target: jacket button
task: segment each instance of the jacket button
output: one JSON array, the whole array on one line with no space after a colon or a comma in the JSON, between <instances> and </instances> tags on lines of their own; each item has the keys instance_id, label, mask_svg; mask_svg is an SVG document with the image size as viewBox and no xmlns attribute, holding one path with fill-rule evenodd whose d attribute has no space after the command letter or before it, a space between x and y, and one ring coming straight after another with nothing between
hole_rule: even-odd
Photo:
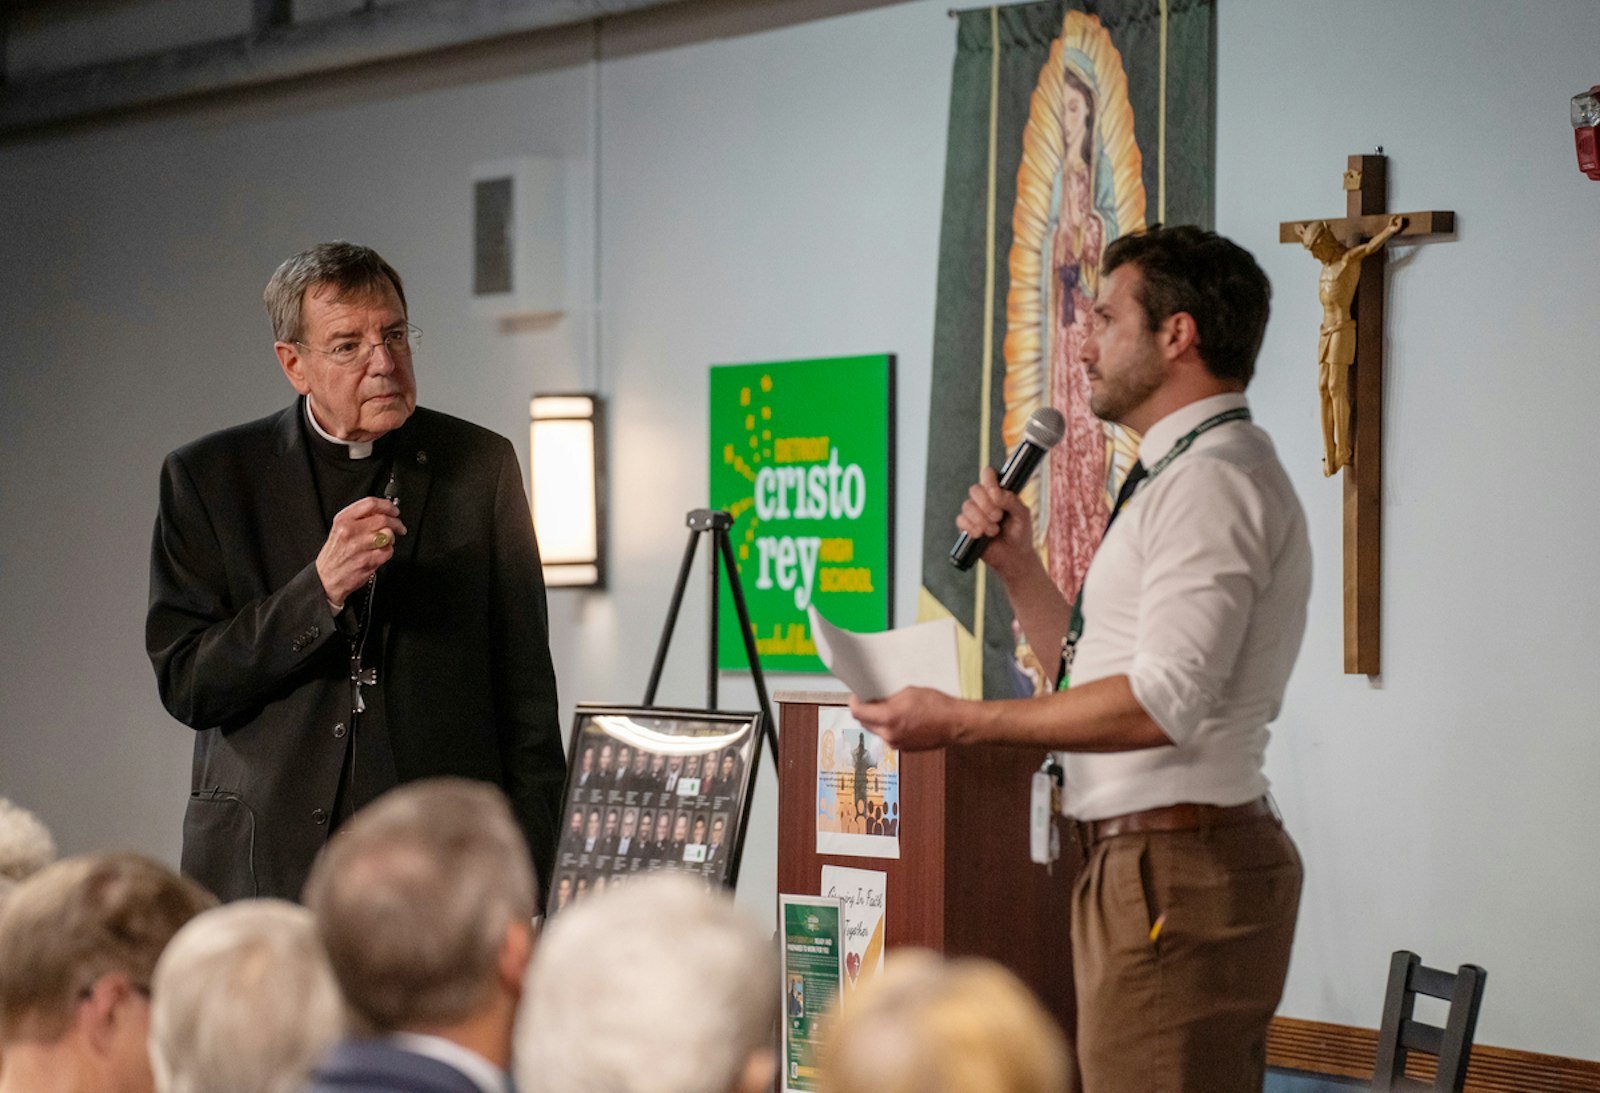
<instances>
[{"instance_id":1,"label":"jacket button","mask_svg":"<svg viewBox=\"0 0 1600 1093\"><path fill-rule=\"evenodd\" d=\"M345 723L340 722L335 724L332 731L335 738L341 739L345 736L347 731Z\"/></svg>"},{"instance_id":2,"label":"jacket button","mask_svg":"<svg viewBox=\"0 0 1600 1093\"><path fill-rule=\"evenodd\" d=\"M311 815L315 824L322 825L326 823L326 813L320 808L314 810Z\"/></svg>"}]
</instances>

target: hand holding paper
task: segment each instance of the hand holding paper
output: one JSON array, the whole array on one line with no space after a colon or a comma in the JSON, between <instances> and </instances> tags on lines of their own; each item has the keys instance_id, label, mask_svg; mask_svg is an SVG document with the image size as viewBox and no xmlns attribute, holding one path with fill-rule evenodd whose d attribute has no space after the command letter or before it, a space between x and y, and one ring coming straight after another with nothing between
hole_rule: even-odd
<instances>
[{"instance_id":1,"label":"hand holding paper","mask_svg":"<svg viewBox=\"0 0 1600 1093\"><path fill-rule=\"evenodd\" d=\"M947 618L878 633L857 633L834 627L811 605L809 612L813 641L824 664L860 698L869 701L887 697L906 687L929 687L953 696L960 693L955 620Z\"/></svg>"}]
</instances>

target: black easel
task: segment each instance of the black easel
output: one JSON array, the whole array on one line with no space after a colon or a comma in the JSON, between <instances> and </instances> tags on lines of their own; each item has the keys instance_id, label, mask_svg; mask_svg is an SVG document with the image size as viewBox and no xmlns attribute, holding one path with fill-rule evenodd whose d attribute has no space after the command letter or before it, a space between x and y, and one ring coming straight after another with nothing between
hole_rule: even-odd
<instances>
[{"instance_id":1,"label":"black easel","mask_svg":"<svg viewBox=\"0 0 1600 1093\"><path fill-rule=\"evenodd\" d=\"M720 570L725 566L760 707L761 724L746 777L745 806L742 810L726 885L736 886L764 740L777 774L778 750L774 719L728 532L734 519L727 511L700 509L689 511L686 520L690 533L642 705L653 706L700 536L709 531L713 542L708 557L708 652L706 697L707 710L717 711L719 623L718 608Z\"/></svg>"}]
</instances>

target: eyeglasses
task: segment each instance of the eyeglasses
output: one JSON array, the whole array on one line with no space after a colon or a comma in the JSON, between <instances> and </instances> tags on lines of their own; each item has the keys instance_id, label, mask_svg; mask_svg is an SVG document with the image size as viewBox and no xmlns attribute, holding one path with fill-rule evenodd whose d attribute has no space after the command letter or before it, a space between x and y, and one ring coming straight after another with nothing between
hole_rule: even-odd
<instances>
[{"instance_id":1,"label":"eyeglasses","mask_svg":"<svg viewBox=\"0 0 1600 1093\"><path fill-rule=\"evenodd\" d=\"M350 340L342 341L328 349L320 349L298 341L292 343L328 359L336 366L342 368L364 367L380 343L391 357L408 358L420 345L422 330L410 324L384 332L380 342L366 343Z\"/></svg>"}]
</instances>

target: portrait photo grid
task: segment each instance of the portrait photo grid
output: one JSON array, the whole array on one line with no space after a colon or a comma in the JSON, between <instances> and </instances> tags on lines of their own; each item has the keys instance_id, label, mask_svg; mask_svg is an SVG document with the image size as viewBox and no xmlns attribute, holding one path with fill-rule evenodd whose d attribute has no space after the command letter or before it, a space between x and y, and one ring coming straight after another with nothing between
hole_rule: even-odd
<instances>
[{"instance_id":1,"label":"portrait photo grid","mask_svg":"<svg viewBox=\"0 0 1600 1093\"><path fill-rule=\"evenodd\" d=\"M662 871L676 871L719 886L727 882L746 794L757 715L723 715L692 711L593 709L579 708L575 721L561 830L547 913L553 915L577 901L634 878Z\"/></svg>"}]
</instances>

